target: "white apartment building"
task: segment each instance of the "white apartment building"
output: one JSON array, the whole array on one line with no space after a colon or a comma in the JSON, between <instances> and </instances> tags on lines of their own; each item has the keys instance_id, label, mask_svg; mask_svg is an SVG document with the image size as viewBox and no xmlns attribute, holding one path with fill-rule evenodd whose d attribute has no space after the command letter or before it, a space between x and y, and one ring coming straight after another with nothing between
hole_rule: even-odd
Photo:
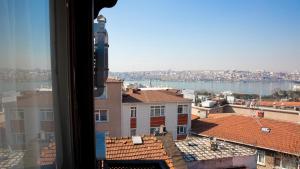
<instances>
[{"instance_id":1,"label":"white apartment building","mask_svg":"<svg viewBox=\"0 0 300 169\"><path fill-rule=\"evenodd\" d=\"M184 139L187 135L191 127L191 108L192 100L184 98L182 93L178 90L169 89L161 90L151 90L129 89L129 91L123 94L122 107L122 136L142 135L146 135L153 134L161 132L164 128L167 132L172 133L174 140L180 139Z\"/></svg>"}]
</instances>

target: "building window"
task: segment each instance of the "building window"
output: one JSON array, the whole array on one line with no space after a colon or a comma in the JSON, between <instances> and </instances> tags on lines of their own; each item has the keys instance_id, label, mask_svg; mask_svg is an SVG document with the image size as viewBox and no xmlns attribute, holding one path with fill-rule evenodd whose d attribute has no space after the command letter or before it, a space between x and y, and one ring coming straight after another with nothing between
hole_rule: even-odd
<instances>
[{"instance_id":1,"label":"building window","mask_svg":"<svg viewBox=\"0 0 300 169\"><path fill-rule=\"evenodd\" d=\"M25 137L24 133L16 133L12 134L13 143L17 145L20 145L25 144Z\"/></svg>"},{"instance_id":2,"label":"building window","mask_svg":"<svg viewBox=\"0 0 300 169\"><path fill-rule=\"evenodd\" d=\"M160 127L151 127L150 130L150 134L155 134L159 133Z\"/></svg>"},{"instance_id":3,"label":"building window","mask_svg":"<svg viewBox=\"0 0 300 169\"><path fill-rule=\"evenodd\" d=\"M108 122L108 110L95 110L95 116L96 122Z\"/></svg>"},{"instance_id":4,"label":"building window","mask_svg":"<svg viewBox=\"0 0 300 169\"><path fill-rule=\"evenodd\" d=\"M131 136L135 136L136 134L136 128L132 128L131 131Z\"/></svg>"},{"instance_id":5,"label":"building window","mask_svg":"<svg viewBox=\"0 0 300 169\"><path fill-rule=\"evenodd\" d=\"M40 109L40 120L43 121L53 121L54 120L53 111L52 109Z\"/></svg>"},{"instance_id":6,"label":"building window","mask_svg":"<svg viewBox=\"0 0 300 169\"><path fill-rule=\"evenodd\" d=\"M135 118L136 116L136 112L137 108L135 107L130 107L131 114L131 118Z\"/></svg>"},{"instance_id":7,"label":"building window","mask_svg":"<svg viewBox=\"0 0 300 169\"><path fill-rule=\"evenodd\" d=\"M281 166L281 157L275 157L274 160L274 165L276 168L280 168Z\"/></svg>"},{"instance_id":8,"label":"building window","mask_svg":"<svg viewBox=\"0 0 300 169\"><path fill-rule=\"evenodd\" d=\"M188 105L178 105L178 114L187 114L188 112Z\"/></svg>"},{"instance_id":9,"label":"building window","mask_svg":"<svg viewBox=\"0 0 300 169\"><path fill-rule=\"evenodd\" d=\"M13 109L11 113L12 113L11 121L12 120L24 120L24 110L22 109L15 109L14 110Z\"/></svg>"},{"instance_id":10,"label":"building window","mask_svg":"<svg viewBox=\"0 0 300 169\"><path fill-rule=\"evenodd\" d=\"M150 109L151 109L150 114L151 117L157 117L164 116L165 112L165 106L151 106Z\"/></svg>"},{"instance_id":11,"label":"building window","mask_svg":"<svg viewBox=\"0 0 300 169\"><path fill-rule=\"evenodd\" d=\"M265 152L260 150L258 150L257 153L257 164L264 165L265 165Z\"/></svg>"},{"instance_id":12,"label":"building window","mask_svg":"<svg viewBox=\"0 0 300 169\"><path fill-rule=\"evenodd\" d=\"M186 133L186 127L187 129L186 125L179 125L181 126L177 126L177 134L180 135L185 135Z\"/></svg>"}]
</instances>

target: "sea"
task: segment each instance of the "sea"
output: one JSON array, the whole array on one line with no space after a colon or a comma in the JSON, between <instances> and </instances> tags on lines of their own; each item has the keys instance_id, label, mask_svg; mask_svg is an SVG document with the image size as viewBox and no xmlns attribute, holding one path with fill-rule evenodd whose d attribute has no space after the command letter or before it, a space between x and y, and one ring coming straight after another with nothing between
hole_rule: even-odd
<instances>
[{"instance_id":1,"label":"sea","mask_svg":"<svg viewBox=\"0 0 300 169\"><path fill-rule=\"evenodd\" d=\"M175 81L163 81L157 80L153 81L142 80L138 81L124 81L124 84L141 84L148 87L150 86L155 87L167 87L171 88L191 90L196 91L196 90L213 92L217 93L226 91L230 91L234 93L256 94L263 95L270 95L275 89L288 90L292 90L294 83L289 81L254 81L256 82L250 81L197 81L193 82ZM16 91L35 90L39 88L51 88L52 84L51 81L40 81L20 82L6 81L0 80L0 93L10 91Z\"/></svg>"},{"instance_id":2,"label":"sea","mask_svg":"<svg viewBox=\"0 0 300 169\"><path fill-rule=\"evenodd\" d=\"M134 83L145 85L143 86L162 87L166 87L180 89L184 90L203 91L218 93L226 91L230 91L233 93L255 94L262 95L268 95L272 94L275 89L288 90L292 90L294 83L289 81L197 81L193 82L177 81L163 81L157 80L155 81L125 81L124 84L136 84Z\"/></svg>"}]
</instances>

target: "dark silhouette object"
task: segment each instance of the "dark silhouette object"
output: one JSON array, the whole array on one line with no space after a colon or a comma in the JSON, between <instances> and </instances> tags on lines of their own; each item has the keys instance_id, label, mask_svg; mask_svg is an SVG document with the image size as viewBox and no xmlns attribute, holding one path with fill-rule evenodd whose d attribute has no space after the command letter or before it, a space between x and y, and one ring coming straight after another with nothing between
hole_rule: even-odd
<instances>
[{"instance_id":1,"label":"dark silhouette object","mask_svg":"<svg viewBox=\"0 0 300 169\"><path fill-rule=\"evenodd\" d=\"M104 8L110 8L114 6L116 5L114 4L116 4L118 0L95 0L94 3L94 19L96 19L98 15L100 10Z\"/></svg>"}]
</instances>

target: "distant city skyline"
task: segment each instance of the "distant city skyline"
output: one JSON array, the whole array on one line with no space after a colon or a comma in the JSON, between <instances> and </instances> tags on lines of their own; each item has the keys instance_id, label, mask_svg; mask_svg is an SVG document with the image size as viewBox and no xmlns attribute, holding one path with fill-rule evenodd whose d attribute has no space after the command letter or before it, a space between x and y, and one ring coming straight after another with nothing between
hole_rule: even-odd
<instances>
[{"instance_id":1,"label":"distant city skyline","mask_svg":"<svg viewBox=\"0 0 300 169\"><path fill-rule=\"evenodd\" d=\"M114 72L135 71L166 70L234 70L262 70L278 72L287 72L300 71L300 1L296 0L233 0L229 1L219 0L191 0L185 3L178 0L151 1L145 0L119 0L116 6L108 10L103 8L102 13L107 19L107 28L109 35L109 69ZM48 0L33 0L31 1L0 1L0 20L3 26L0 27L0 68L14 68L33 69L37 68L50 69L50 56L49 19Z\"/></svg>"}]
</instances>

